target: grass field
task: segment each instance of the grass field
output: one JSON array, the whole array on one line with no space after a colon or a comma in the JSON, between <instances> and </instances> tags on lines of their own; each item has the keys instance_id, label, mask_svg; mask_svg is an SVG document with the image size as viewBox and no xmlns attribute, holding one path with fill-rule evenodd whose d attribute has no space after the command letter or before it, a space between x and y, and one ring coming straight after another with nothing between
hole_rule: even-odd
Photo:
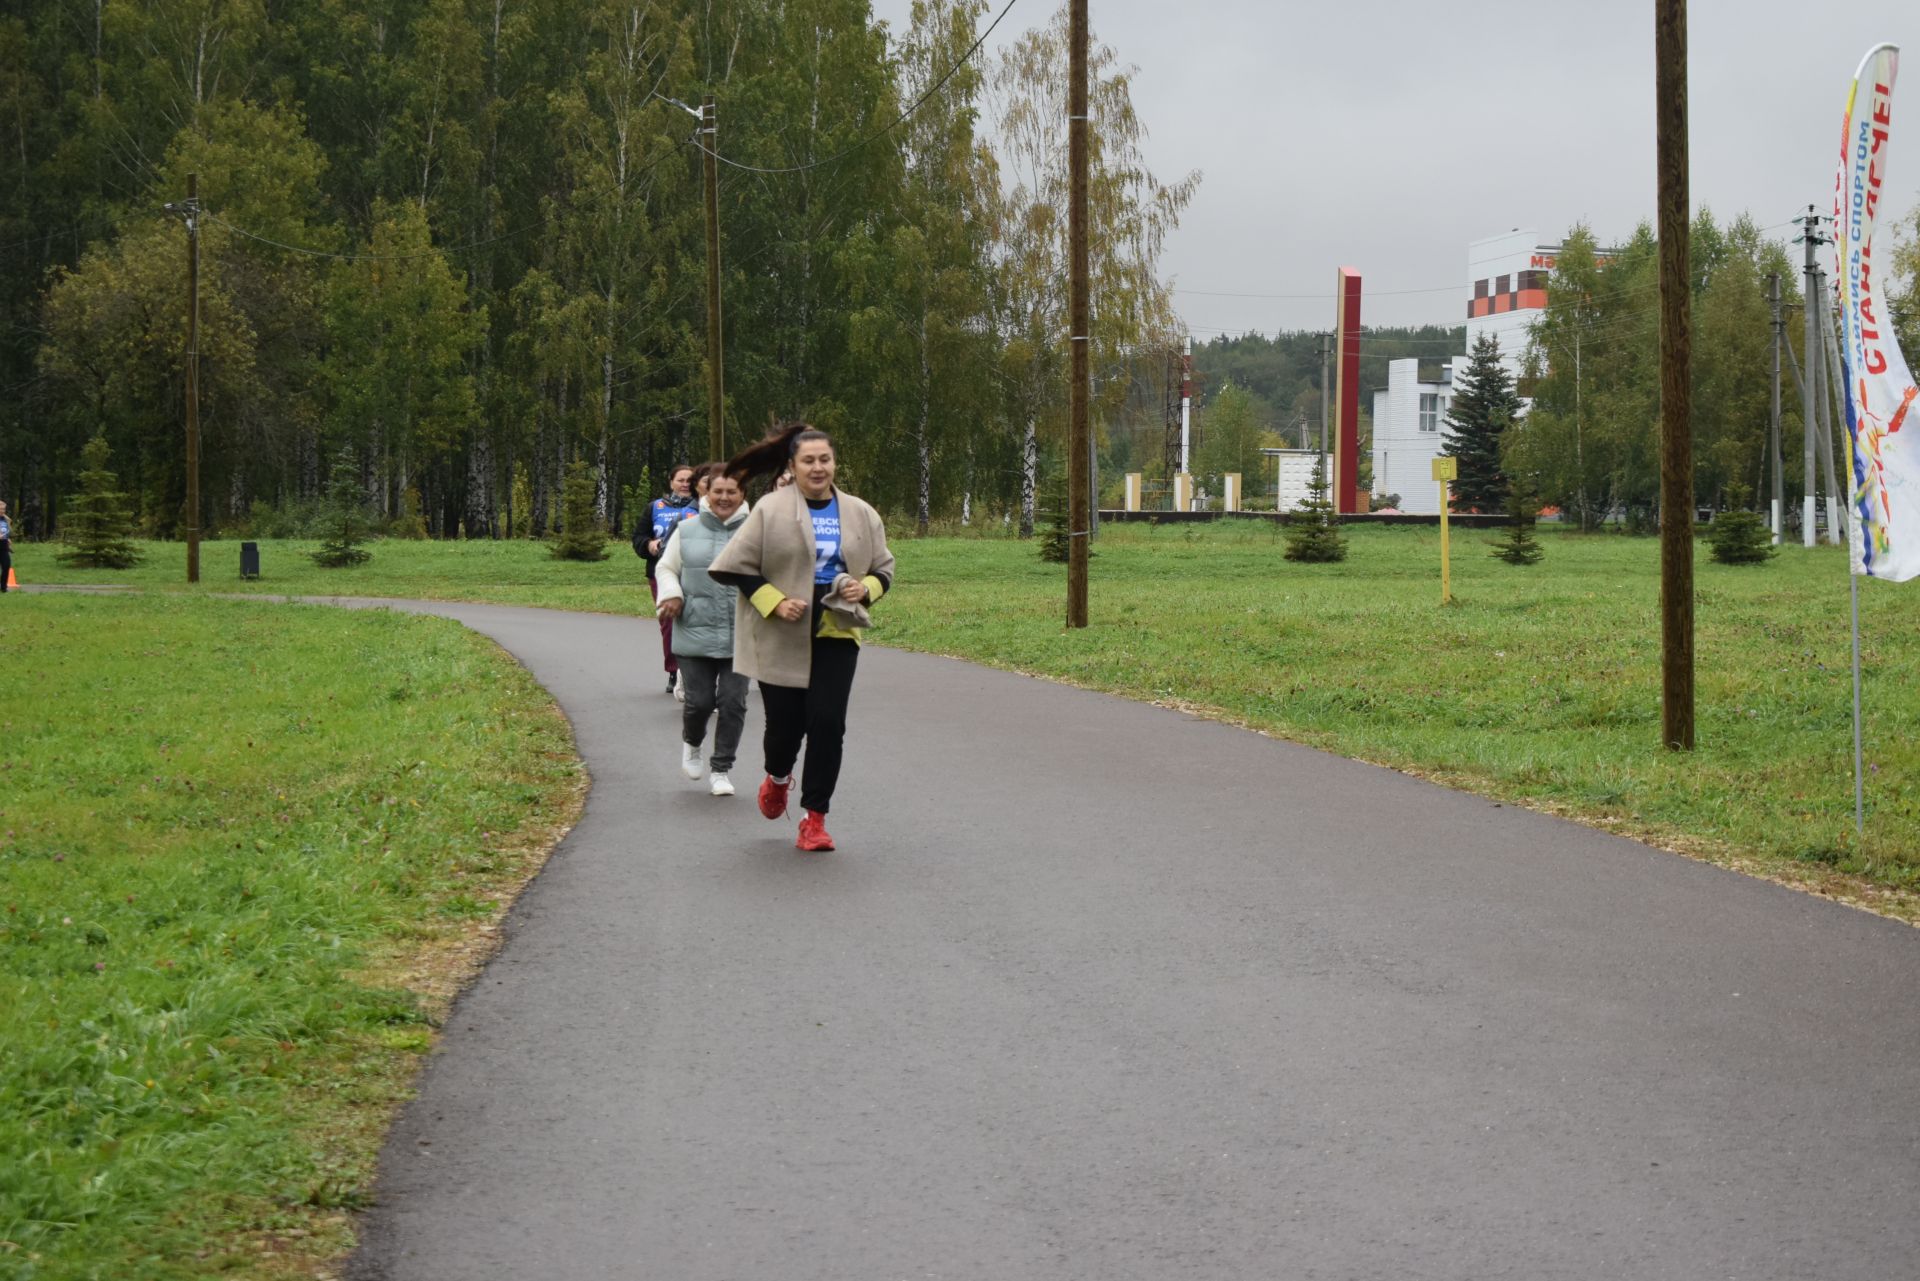
<instances>
[{"instance_id":1,"label":"grass field","mask_svg":"<svg viewBox=\"0 0 1920 1281\"><path fill-rule=\"evenodd\" d=\"M184 544L142 543L146 558L140 565L125 571L78 570L57 563L50 548L16 543L16 575L25 583L118 584L200 594L356 595L484 602L613 613L652 615L642 562L623 541L608 543L608 559L594 563L554 560L542 544L522 540L455 542L383 540L368 545L374 554L370 563L347 569L321 569L309 559L319 540L261 540L262 578L244 581L239 577L239 542L202 542L201 583L191 588L185 581Z\"/></svg>"},{"instance_id":2,"label":"grass field","mask_svg":"<svg viewBox=\"0 0 1920 1281\"><path fill-rule=\"evenodd\" d=\"M1063 630L1064 570L1038 562L1033 545L1002 538L898 540L900 587L878 610L876 639L1167 703L1570 816L1804 884L1876 898L1878 907L1911 916L1920 879L1920 672L1920 596L1902 585L1863 584L1869 818L1865 843L1853 839L1847 585L1841 550L1789 548L1765 567L1719 567L1700 549L1696 568L1699 751L1678 755L1660 749L1657 542L1543 530L1547 560L1525 569L1489 557L1492 533L1458 533L1454 540L1454 605L1439 604L1437 531L1427 527L1353 529L1347 563L1314 567L1285 562L1279 532L1262 523L1203 526L1107 526L1095 547L1089 630ZM650 609L638 561L617 542L608 561L587 566L552 561L538 544L379 543L371 565L343 572L314 569L293 542L264 545L266 578L246 590L431 596L646 614ZM182 551L158 546L148 565L120 576L48 569L45 578L171 586L181 578ZM207 544L203 590L236 590L237 545Z\"/></svg>"},{"instance_id":3,"label":"grass field","mask_svg":"<svg viewBox=\"0 0 1920 1281\"><path fill-rule=\"evenodd\" d=\"M18 1281L194 1281L215 1275L304 1276L349 1243L348 1213L369 1195L376 1149L453 987L485 950L502 902L526 879L576 808L580 779L566 724L528 675L488 643L450 622L391 614L158 596L10 595L0 599L0 1171L0 1274Z\"/></svg>"},{"instance_id":4,"label":"grass field","mask_svg":"<svg viewBox=\"0 0 1920 1281\"><path fill-rule=\"evenodd\" d=\"M1230 527L1109 527L1096 545L1089 635L1063 631L1064 573L1007 544L927 541L904 551L900 598L884 606L886 643L943 652L1203 711L1307 743L1586 820L1783 878L1881 899L1878 905L1910 916L1920 875L1920 596L1897 584L1862 584L1869 812L1864 845L1853 839L1847 580L1840 549L1787 550L1765 567L1720 567L1701 548L1696 569L1698 750L1688 755L1661 750L1657 543L1650 539L1546 533L1547 560L1525 569L1489 557L1492 533L1454 537L1454 605L1439 603L1437 529L1356 529L1347 563L1315 567L1285 562L1275 533L1245 525ZM1285 780L1249 780L1269 797Z\"/></svg>"}]
</instances>

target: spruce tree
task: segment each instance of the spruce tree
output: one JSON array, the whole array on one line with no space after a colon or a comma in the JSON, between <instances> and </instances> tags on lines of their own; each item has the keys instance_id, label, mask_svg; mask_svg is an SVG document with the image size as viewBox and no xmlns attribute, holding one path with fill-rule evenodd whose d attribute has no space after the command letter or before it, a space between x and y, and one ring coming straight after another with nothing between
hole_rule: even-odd
<instances>
[{"instance_id":1,"label":"spruce tree","mask_svg":"<svg viewBox=\"0 0 1920 1281\"><path fill-rule=\"evenodd\" d=\"M592 470L584 460L577 460L569 465L564 481L561 528L550 547L554 558L598 562L607 558L605 531L600 526L595 509L595 488Z\"/></svg>"},{"instance_id":2,"label":"spruce tree","mask_svg":"<svg viewBox=\"0 0 1920 1281\"><path fill-rule=\"evenodd\" d=\"M82 450L83 468L79 475L81 493L69 497L67 510L62 514L61 529L67 548L58 555L64 563L90 568L129 568L142 558L131 538L133 519L127 495L118 489L118 476L108 468L109 448L103 433L97 433Z\"/></svg>"},{"instance_id":3,"label":"spruce tree","mask_svg":"<svg viewBox=\"0 0 1920 1281\"><path fill-rule=\"evenodd\" d=\"M1501 537L1494 546L1491 555L1512 565L1532 565L1544 557L1544 550L1533 536L1539 505L1524 485L1514 484L1510 489L1506 505L1508 523Z\"/></svg>"},{"instance_id":4,"label":"spruce tree","mask_svg":"<svg viewBox=\"0 0 1920 1281\"><path fill-rule=\"evenodd\" d=\"M370 530L365 494L361 484L358 466L352 446L345 446L335 457L330 473L326 508L323 517L324 537L320 549L309 556L321 567L338 568L357 566L370 560L372 554L362 544L367 540Z\"/></svg>"},{"instance_id":5,"label":"spruce tree","mask_svg":"<svg viewBox=\"0 0 1920 1281\"><path fill-rule=\"evenodd\" d=\"M1323 460L1316 462L1313 478L1308 486L1309 498L1287 517L1285 559L1298 562L1321 563L1344 561L1347 554L1347 546L1329 494L1330 487Z\"/></svg>"},{"instance_id":6,"label":"spruce tree","mask_svg":"<svg viewBox=\"0 0 1920 1281\"><path fill-rule=\"evenodd\" d=\"M1747 486L1735 484L1728 487L1726 508L1716 514L1709 527L1708 536L1713 560L1725 564L1761 564L1773 557L1778 550L1771 540L1771 531L1757 513L1746 508L1752 492Z\"/></svg>"},{"instance_id":7,"label":"spruce tree","mask_svg":"<svg viewBox=\"0 0 1920 1281\"><path fill-rule=\"evenodd\" d=\"M1065 477L1057 473L1047 481L1042 500L1048 512L1047 526L1040 539L1039 554L1041 561L1051 563L1067 563L1070 554L1069 501Z\"/></svg>"},{"instance_id":8,"label":"spruce tree","mask_svg":"<svg viewBox=\"0 0 1920 1281\"><path fill-rule=\"evenodd\" d=\"M1480 512L1501 511L1506 505L1510 482L1502 470L1500 447L1502 435L1519 415L1521 406L1512 375L1501 363L1498 342L1492 335L1484 335L1475 343L1467 370L1459 376L1446 421L1449 431L1442 453L1458 460L1458 474L1452 486L1453 497L1460 508Z\"/></svg>"}]
</instances>

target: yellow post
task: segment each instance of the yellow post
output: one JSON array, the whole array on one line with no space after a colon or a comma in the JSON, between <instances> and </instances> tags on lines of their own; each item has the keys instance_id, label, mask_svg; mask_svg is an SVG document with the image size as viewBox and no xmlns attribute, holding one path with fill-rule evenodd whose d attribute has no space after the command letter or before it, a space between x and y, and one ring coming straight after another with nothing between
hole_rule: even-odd
<instances>
[{"instance_id":1,"label":"yellow post","mask_svg":"<svg viewBox=\"0 0 1920 1281\"><path fill-rule=\"evenodd\" d=\"M1443 456L1432 459L1432 476L1439 485L1440 513L1440 535L1442 603L1451 602L1450 583L1449 515L1450 502L1448 482L1457 477L1457 458Z\"/></svg>"}]
</instances>

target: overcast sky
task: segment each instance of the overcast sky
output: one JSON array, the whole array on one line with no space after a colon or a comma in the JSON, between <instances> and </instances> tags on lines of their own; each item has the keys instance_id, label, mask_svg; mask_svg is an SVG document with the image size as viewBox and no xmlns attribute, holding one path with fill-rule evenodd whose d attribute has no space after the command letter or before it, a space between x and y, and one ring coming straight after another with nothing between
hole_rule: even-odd
<instances>
[{"instance_id":1,"label":"overcast sky","mask_svg":"<svg viewBox=\"0 0 1920 1281\"><path fill-rule=\"evenodd\" d=\"M1534 228L1550 243L1584 219L1602 241L1624 237L1655 212L1653 0L1467 0L1466 4L1365 0L1306 5L1267 0L1209 0L1181 6L1135 0L1089 0L1094 36L1138 68L1132 101L1150 133L1146 155L1163 180L1197 168L1204 178L1163 258L1180 310L1195 335L1330 327L1335 269L1348 264L1364 273L1366 324L1462 323L1468 242L1515 228ZM1920 0L1860 0L1833 6L1770 0L1694 0L1690 6L1691 200L1723 220L1744 210L1773 237L1794 236L1785 223L1814 201L1829 212L1846 90L1862 55L1880 40L1904 45L1910 63L1896 96L1889 210L1905 213L1920 202ZM987 48L1048 19L1053 0L1018 0ZM911 0L872 0L875 16L904 32ZM1229 293L1311 296L1244 298Z\"/></svg>"}]
</instances>

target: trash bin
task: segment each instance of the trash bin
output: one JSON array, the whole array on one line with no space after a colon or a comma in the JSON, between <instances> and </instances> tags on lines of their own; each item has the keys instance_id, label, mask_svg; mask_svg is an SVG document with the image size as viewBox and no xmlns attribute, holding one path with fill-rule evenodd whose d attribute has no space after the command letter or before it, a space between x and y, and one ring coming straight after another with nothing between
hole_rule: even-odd
<instances>
[{"instance_id":1,"label":"trash bin","mask_svg":"<svg viewBox=\"0 0 1920 1281\"><path fill-rule=\"evenodd\" d=\"M244 579L258 579L260 575L260 558L257 541L244 541L240 548L240 576Z\"/></svg>"}]
</instances>

